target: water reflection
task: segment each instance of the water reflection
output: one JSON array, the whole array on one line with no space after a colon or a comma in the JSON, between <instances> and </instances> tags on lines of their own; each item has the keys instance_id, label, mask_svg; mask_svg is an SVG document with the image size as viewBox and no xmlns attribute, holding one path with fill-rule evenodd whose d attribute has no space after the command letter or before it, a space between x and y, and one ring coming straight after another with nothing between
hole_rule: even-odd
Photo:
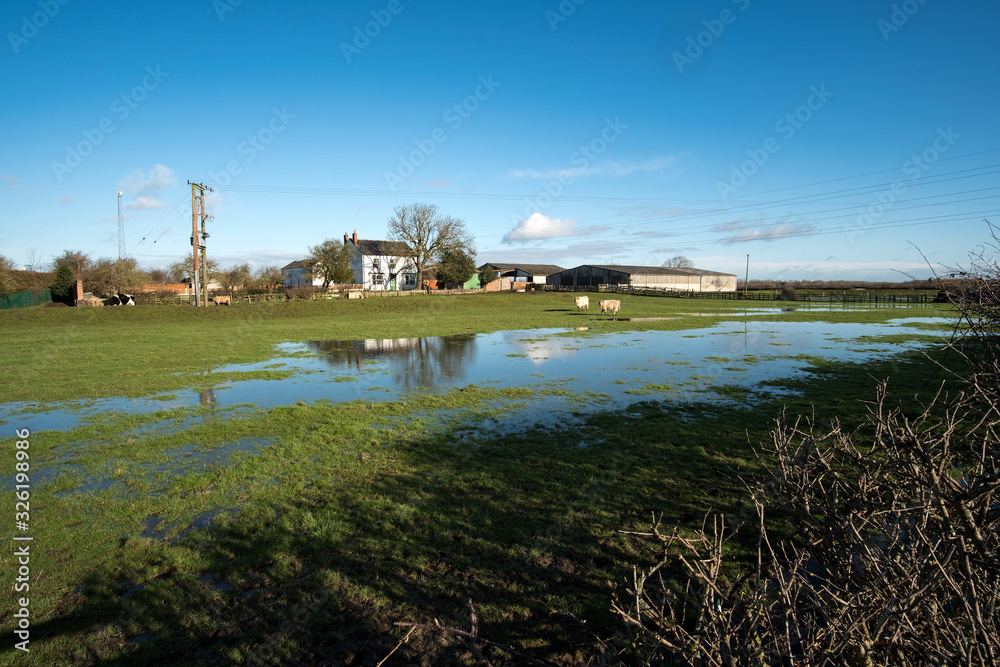
<instances>
[{"instance_id":1,"label":"water reflection","mask_svg":"<svg viewBox=\"0 0 1000 667\"><path fill-rule=\"evenodd\" d=\"M391 366L391 372L397 385L408 390L420 387L435 387L448 385L465 378L466 370L476 359L475 335L470 334L428 338L383 339L306 341L308 350L321 354L321 358L334 368L353 367L360 371L366 362L385 362Z\"/></svg>"},{"instance_id":2,"label":"water reflection","mask_svg":"<svg viewBox=\"0 0 1000 667\"><path fill-rule=\"evenodd\" d=\"M772 380L802 376L814 361L862 361L929 344L927 330L908 326L942 321L929 318L911 318L883 324L755 321L717 322L703 328L674 331L630 331L604 334L551 329L425 338L314 341L278 345L274 359L213 369L212 373L228 379L227 373L255 372L277 366L292 372L288 377L230 381L214 387L210 384L161 396L132 399L111 398L54 405L43 408L27 404L0 404L0 418L31 430L70 429L89 416L104 414L140 414L181 407L211 406L200 418L213 419L217 411L248 404L258 409L323 399L335 402L393 400L415 389L438 391L469 384L536 389L532 409L516 418L537 420L550 413L556 420L569 411L624 408L639 400L721 400L722 396L706 396L706 391L717 393L720 387L740 388L757 397L776 392ZM915 337L911 341L899 342L898 333Z\"/></svg>"}]
</instances>

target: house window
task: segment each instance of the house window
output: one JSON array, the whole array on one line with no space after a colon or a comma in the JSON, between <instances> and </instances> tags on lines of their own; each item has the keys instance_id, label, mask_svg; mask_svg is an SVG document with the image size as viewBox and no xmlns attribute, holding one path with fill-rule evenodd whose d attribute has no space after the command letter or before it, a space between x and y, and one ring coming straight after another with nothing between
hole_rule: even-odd
<instances>
[{"instance_id":1,"label":"house window","mask_svg":"<svg viewBox=\"0 0 1000 667\"><path fill-rule=\"evenodd\" d=\"M380 269L380 260L378 259L373 259L372 262L372 266L376 271Z\"/></svg>"},{"instance_id":2,"label":"house window","mask_svg":"<svg viewBox=\"0 0 1000 667\"><path fill-rule=\"evenodd\" d=\"M416 286L416 274L412 273L404 273L404 286Z\"/></svg>"},{"instance_id":3,"label":"house window","mask_svg":"<svg viewBox=\"0 0 1000 667\"><path fill-rule=\"evenodd\" d=\"M376 273L372 275L373 279L373 284L377 286L382 286L384 282L384 274L380 273Z\"/></svg>"}]
</instances>

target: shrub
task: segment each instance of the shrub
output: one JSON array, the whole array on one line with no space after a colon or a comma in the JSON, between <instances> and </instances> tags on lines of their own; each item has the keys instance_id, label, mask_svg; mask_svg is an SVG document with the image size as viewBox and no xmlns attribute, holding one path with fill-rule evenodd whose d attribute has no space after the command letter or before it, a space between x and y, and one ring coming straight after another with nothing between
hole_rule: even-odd
<instances>
[{"instance_id":1,"label":"shrub","mask_svg":"<svg viewBox=\"0 0 1000 667\"><path fill-rule=\"evenodd\" d=\"M950 294L963 319L949 347L968 362L968 373L951 381L951 394L941 389L916 416L886 406L886 382L879 385L865 425L852 430L835 423L828 429L782 415L762 453L771 460L770 472L747 487L758 511L756 564L734 573L723 547L733 534L722 516L715 516L691 536L676 528L666 533L656 523L645 537L661 554L655 567L636 571L628 585L616 592L612 608L630 628L632 651L645 665L671 661L692 665L873 665L962 664L995 665L1000 661L1000 449L998 442L997 390L1000 385L1000 266L979 253L969 269L957 271L967 286ZM766 519L779 517L792 523L794 538L774 542ZM668 572L680 572L680 587Z\"/></svg>"},{"instance_id":2,"label":"shrub","mask_svg":"<svg viewBox=\"0 0 1000 667\"><path fill-rule=\"evenodd\" d=\"M60 263L55 274L51 288L52 297L54 302L69 304L73 303L75 299L74 286L75 288L75 280L72 272L67 263Z\"/></svg>"}]
</instances>

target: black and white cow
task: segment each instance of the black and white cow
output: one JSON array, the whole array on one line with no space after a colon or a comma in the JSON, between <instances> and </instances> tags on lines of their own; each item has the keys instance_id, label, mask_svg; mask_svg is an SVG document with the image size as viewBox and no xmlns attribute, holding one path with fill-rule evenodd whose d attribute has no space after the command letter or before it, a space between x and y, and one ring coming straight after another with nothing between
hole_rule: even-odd
<instances>
[{"instance_id":1,"label":"black and white cow","mask_svg":"<svg viewBox=\"0 0 1000 667\"><path fill-rule=\"evenodd\" d=\"M104 301L104 306L117 306L121 305L134 306L135 302L133 295L129 294L116 294Z\"/></svg>"}]
</instances>

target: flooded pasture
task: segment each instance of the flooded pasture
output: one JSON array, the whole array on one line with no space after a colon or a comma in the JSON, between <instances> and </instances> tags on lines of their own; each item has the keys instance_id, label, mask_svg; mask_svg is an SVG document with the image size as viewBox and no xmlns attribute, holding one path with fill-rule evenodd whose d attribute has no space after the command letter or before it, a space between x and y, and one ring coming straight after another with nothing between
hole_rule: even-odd
<instances>
[{"instance_id":1,"label":"flooded pasture","mask_svg":"<svg viewBox=\"0 0 1000 667\"><path fill-rule=\"evenodd\" d=\"M817 322L715 322L697 330L602 333L592 330L550 329L422 338L306 341L278 345L272 360L214 368L198 376L198 388L139 398L115 398L42 405L11 403L0 406L0 417L32 431L67 430L105 414L142 414L203 406L220 409L246 405L261 409L325 400L329 402L411 400L429 392L443 392L466 385L533 389L537 395L530 409L519 414L520 421L533 424L560 407L574 411L620 409L639 400L664 400L680 403L694 399L730 400L727 393L746 401L780 391L767 383L808 373L818 362L863 361L931 344L940 335L925 328L945 320L909 318L878 324L852 324ZM141 429L150 432L183 430L193 421L169 420ZM248 373L265 374L265 379L240 379Z\"/></svg>"}]
</instances>

